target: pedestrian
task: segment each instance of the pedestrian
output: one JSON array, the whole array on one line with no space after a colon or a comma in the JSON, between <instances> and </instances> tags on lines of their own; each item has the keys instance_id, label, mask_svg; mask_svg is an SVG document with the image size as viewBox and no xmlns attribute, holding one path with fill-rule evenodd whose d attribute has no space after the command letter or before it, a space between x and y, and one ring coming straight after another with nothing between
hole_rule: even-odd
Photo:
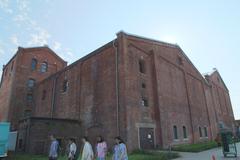
<instances>
[{"instance_id":1,"label":"pedestrian","mask_svg":"<svg viewBox=\"0 0 240 160\"><path fill-rule=\"evenodd\" d=\"M69 147L68 160L74 160L76 158L76 154L77 148L75 141L73 138L70 138L69 141Z\"/></svg>"},{"instance_id":2,"label":"pedestrian","mask_svg":"<svg viewBox=\"0 0 240 160\"><path fill-rule=\"evenodd\" d=\"M122 141L121 137L115 137L116 146L115 144L114 149L114 151L113 158L111 159L116 160L128 160L127 151L126 144L125 146L123 139Z\"/></svg>"},{"instance_id":3,"label":"pedestrian","mask_svg":"<svg viewBox=\"0 0 240 160\"><path fill-rule=\"evenodd\" d=\"M96 153L97 160L106 160L107 150L107 145L102 136L98 136L97 138Z\"/></svg>"},{"instance_id":4,"label":"pedestrian","mask_svg":"<svg viewBox=\"0 0 240 160\"><path fill-rule=\"evenodd\" d=\"M55 137L53 136L55 135L51 135L50 137L51 141L51 143L49 151L49 160L57 160L58 156L58 152L59 144Z\"/></svg>"},{"instance_id":5,"label":"pedestrian","mask_svg":"<svg viewBox=\"0 0 240 160\"><path fill-rule=\"evenodd\" d=\"M82 153L82 157L81 160L93 160L94 156L92 147L90 143L88 142L88 138L87 137L83 137L82 140L82 141L84 145Z\"/></svg>"}]
</instances>

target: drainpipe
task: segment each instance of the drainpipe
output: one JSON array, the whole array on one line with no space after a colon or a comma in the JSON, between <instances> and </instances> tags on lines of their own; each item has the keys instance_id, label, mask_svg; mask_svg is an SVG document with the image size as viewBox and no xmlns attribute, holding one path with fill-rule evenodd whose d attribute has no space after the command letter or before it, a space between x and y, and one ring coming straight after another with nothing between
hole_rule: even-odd
<instances>
[{"instance_id":1,"label":"drainpipe","mask_svg":"<svg viewBox=\"0 0 240 160\"><path fill-rule=\"evenodd\" d=\"M188 89L187 79L187 75L185 71L183 69L184 75L184 80L186 88L185 86L186 90L187 96L188 107L189 111L189 115L190 121L192 136L192 140L191 143L195 143L195 134L194 136L195 132L194 134L194 128L192 118L192 113L190 100L189 89L188 91L189 87Z\"/></svg>"},{"instance_id":2,"label":"drainpipe","mask_svg":"<svg viewBox=\"0 0 240 160\"><path fill-rule=\"evenodd\" d=\"M55 101L56 91L56 82L58 77L56 76L53 83L52 94L52 98L51 111L51 118L53 118L53 114L55 105Z\"/></svg>"},{"instance_id":3,"label":"drainpipe","mask_svg":"<svg viewBox=\"0 0 240 160\"><path fill-rule=\"evenodd\" d=\"M116 45L115 47L115 42L116 40L113 41L113 46L115 50L115 74L116 72L115 77L116 81L115 79L116 94L116 121L117 131L117 135L121 134L120 133L119 118L119 83L118 68L118 49Z\"/></svg>"}]
</instances>

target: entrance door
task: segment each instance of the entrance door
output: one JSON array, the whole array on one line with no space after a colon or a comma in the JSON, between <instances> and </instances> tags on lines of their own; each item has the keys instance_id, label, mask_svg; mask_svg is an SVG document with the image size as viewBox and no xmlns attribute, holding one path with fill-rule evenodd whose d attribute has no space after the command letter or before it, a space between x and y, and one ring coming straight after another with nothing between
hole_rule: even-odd
<instances>
[{"instance_id":1,"label":"entrance door","mask_svg":"<svg viewBox=\"0 0 240 160\"><path fill-rule=\"evenodd\" d=\"M143 149L153 149L154 147L154 129L152 128L139 128L140 144L140 148Z\"/></svg>"}]
</instances>

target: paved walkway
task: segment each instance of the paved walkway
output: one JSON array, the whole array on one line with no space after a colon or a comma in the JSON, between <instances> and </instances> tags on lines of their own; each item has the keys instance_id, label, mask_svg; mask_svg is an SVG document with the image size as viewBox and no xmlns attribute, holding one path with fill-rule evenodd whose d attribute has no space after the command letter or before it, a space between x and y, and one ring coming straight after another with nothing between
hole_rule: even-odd
<instances>
[{"instance_id":1,"label":"paved walkway","mask_svg":"<svg viewBox=\"0 0 240 160\"><path fill-rule=\"evenodd\" d=\"M222 151L222 148L216 148L214 149L213 149L197 153L193 153L179 152L181 156L181 158L174 159L177 160L212 160L212 156L214 155L215 156L215 160L240 160L240 156L239 153L237 158L233 157L230 157L224 158ZM235 144L237 145L237 152L238 150L240 154L240 143Z\"/></svg>"}]
</instances>

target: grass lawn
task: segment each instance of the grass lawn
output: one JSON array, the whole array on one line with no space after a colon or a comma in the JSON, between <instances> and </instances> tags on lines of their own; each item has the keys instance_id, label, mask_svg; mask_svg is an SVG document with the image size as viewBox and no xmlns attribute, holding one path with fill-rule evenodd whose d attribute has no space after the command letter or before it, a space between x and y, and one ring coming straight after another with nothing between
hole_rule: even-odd
<instances>
[{"instance_id":1,"label":"grass lawn","mask_svg":"<svg viewBox=\"0 0 240 160\"><path fill-rule=\"evenodd\" d=\"M210 149L218 147L217 143L214 141L208 141L210 142L205 142L193 144L185 144L174 146L172 148L173 151L190 152L199 152Z\"/></svg>"},{"instance_id":2,"label":"grass lawn","mask_svg":"<svg viewBox=\"0 0 240 160\"><path fill-rule=\"evenodd\" d=\"M179 157L180 156L176 153L172 153L171 155L167 153L155 152L139 151L137 151L129 155L129 160L168 160L171 156L171 159ZM49 159L45 156L37 155L17 154L10 154L9 159L14 160L46 160ZM61 157L57 160L67 160L67 158L65 157ZM107 160L111 160L111 156L110 155L107 159Z\"/></svg>"}]
</instances>

